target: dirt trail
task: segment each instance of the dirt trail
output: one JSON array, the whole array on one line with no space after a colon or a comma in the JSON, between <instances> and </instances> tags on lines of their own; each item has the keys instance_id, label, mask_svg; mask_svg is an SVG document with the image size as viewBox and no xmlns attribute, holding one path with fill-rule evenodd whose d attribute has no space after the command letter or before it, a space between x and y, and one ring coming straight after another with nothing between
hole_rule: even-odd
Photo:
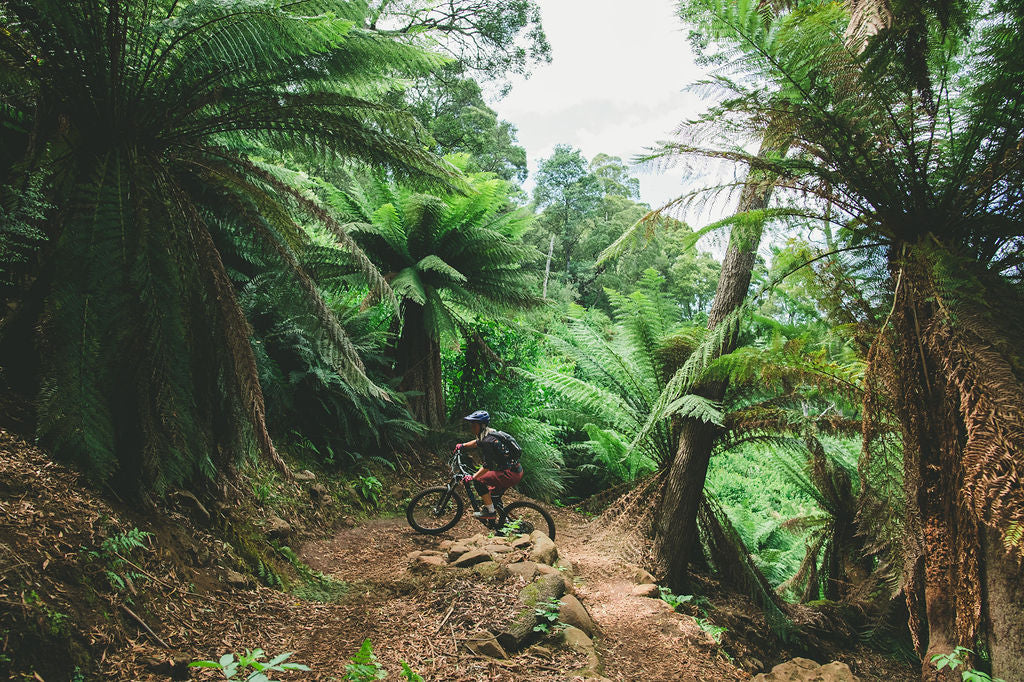
<instances>
[{"instance_id":1,"label":"dirt trail","mask_svg":"<svg viewBox=\"0 0 1024 682\"><path fill-rule=\"evenodd\" d=\"M416 571L404 557L411 550L435 548L444 540L470 536L480 531L480 526L467 518L449 533L435 538L416 534L400 519L381 519L341 531L330 540L306 544L299 554L315 569L352 585L352 593L367 606L368 619L341 639L351 654L365 635L370 638L384 666L397 671L399 658L410 662L427 680L577 680L571 672L584 666L581 656L556 650L536 649L503 662L472 656L461 643L480 635L486 627L499 625L514 614L515 597L522 586L515 578L484 585L479 578L461 570ZM691 680L745 680L750 676L731 664L717 646L689 617L675 613L661 600L631 596L633 568L602 553L590 540L587 520L577 515L565 511L557 514L559 553L575 566L576 590L602 631L596 640L605 664L604 676L614 680L686 681Z\"/></svg>"}]
</instances>

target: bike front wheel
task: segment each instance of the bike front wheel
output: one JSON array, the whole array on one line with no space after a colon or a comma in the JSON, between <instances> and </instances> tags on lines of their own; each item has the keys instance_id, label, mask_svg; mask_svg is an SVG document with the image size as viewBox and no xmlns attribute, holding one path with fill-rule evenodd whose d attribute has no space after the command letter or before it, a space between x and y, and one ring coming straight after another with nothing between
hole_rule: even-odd
<instances>
[{"instance_id":1,"label":"bike front wheel","mask_svg":"<svg viewBox=\"0 0 1024 682\"><path fill-rule=\"evenodd\" d=\"M436 535L444 532L455 526L461 518L464 512L464 503L461 498L447 487L433 487L422 491L414 496L409 503L406 510L407 520L412 528L421 533Z\"/></svg>"},{"instance_id":2,"label":"bike front wheel","mask_svg":"<svg viewBox=\"0 0 1024 682\"><path fill-rule=\"evenodd\" d=\"M555 535L555 525L552 517L547 511L535 503L527 501L518 501L505 506L498 520L497 527L503 535L529 534L538 529L554 541Z\"/></svg>"}]
</instances>

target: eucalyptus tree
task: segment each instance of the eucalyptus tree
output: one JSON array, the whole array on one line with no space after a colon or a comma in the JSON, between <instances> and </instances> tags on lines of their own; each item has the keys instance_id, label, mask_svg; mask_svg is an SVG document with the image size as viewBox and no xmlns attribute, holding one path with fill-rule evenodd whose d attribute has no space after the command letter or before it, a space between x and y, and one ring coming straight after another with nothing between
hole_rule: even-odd
<instances>
[{"instance_id":1,"label":"eucalyptus tree","mask_svg":"<svg viewBox=\"0 0 1024 682\"><path fill-rule=\"evenodd\" d=\"M543 292L545 297L556 241L564 259L564 276L568 284L573 253L583 235L587 217L600 206L602 194L600 182L590 170L588 163L580 151L568 145L560 144L555 146L552 155L540 162L533 194L534 205L542 211L540 221L550 234Z\"/></svg>"},{"instance_id":2,"label":"eucalyptus tree","mask_svg":"<svg viewBox=\"0 0 1024 682\"><path fill-rule=\"evenodd\" d=\"M39 386L39 437L57 453L130 491L145 491L228 470L251 444L285 470L267 432L264 402L247 321L230 278L231 255L242 246L287 269L295 295L318 320L322 339L336 348L335 368L354 388L374 392L357 354L297 257L309 239L300 222L325 227L382 294L388 289L343 228L314 200L294 187L271 161L283 158L358 160L389 167L398 174L445 178L451 173L418 144L413 120L375 102L399 75L426 72L440 59L360 27L365 6L338 0L313 0L284 3L258 0L89 0L71 3L54 0L1 0L0 5L0 75L8 87L0 91L0 125L4 138L0 178L11 198L41 175L53 206L44 224L46 243L32 255L34 269L17 295L18 313L5 322L4 365L14 371L30 368L29 385Z\"/></svg>"},{"instance_id":3,"label":"eucalyptus tree","mask_svg":"<svg viewBox=\"0 0 1024 682\"><path fill-rule=\"evenodd\" d=\"M441 427L447 419L441 370L440 345L444 339L457 339L474 313L497 315L536 304L535 282L528 265L540 256L535 249L519 240L530 225L533 216L509 206L510 185L488 173L468 176L469 192L427 194L377 178L360 183L354 180L346 187L331 193L330 200L336 209L353 223L353 237L382 272L398 298L401 328L396 345L396 373L402 377L400 390L416 392L410 399L413 414L430 427Z\"/></svg>"},{"instance_id":4,"label":"eucalyptus tree","mask_svg":"<svg viewBox=\"0 0 1024 682\"><path fill-rule=\"evenodd\" d=\"M1024 488L1019 465L1024 449L1024 374L1022 367L1021 269L1024 262L1024 196L1021 192L1024 106L1015 94L1024 75L1024 15L1016 3L959 2L917 6L900 24L852 47L844 31L851 17L835 5L812 6L767 34L746 33L746 50L733 57L757 78L719 82L727 91L724 104L704 119L705 124L725 119L744 129L756 129L768 114L787 118L799 156L766 160L726 146L683 144L678 153L728 159L773 174L792 191L762 215L778 218L801 215L839 224L846 245L870 247L888 271L890 307L869 349L861 470L889 483L873 493L899 501L902 513L878 517L863 509L864 520L891 546L879 548L882 558L898 570L927 679L942 679L930 656L983 640L990 652L993 674L1010 680L1024 676L1024 620L1020 558L1024 556ZM756 20L754 6L722 2L716 14L737 26L747 26ZM768 105L762 88L771 86L782 93Z\"/></svg>"}]
</instances>

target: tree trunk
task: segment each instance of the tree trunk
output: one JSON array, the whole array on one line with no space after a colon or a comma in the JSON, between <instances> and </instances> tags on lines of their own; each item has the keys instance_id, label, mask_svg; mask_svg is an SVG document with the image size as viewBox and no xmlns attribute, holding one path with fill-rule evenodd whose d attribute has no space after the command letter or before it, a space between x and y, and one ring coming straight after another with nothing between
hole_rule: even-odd
<instances>
[{"instance_id":1,"label":"tree trunk","mask_svg":"<svg viewBox=\"0 0 1024 682\"><path fill-rule=\"evenodd\" d=\"M406 301L404 305L402 331L398 342L396 356L396 370L402 377L399 390L419 393L409 397L410 410L415 418L431 428L439 428L446 423L446 413L442 379L439 341L431 338L425 333L423 306Z\"/></svg>"},{"instance_id":2,"label":"tree trunk","mask_svg":"<svg viewBox=\"0 0 1024 682\"><path fill-rule=\"evenodd\" d=\"M676 454L670 465L661 501L655 515L655 539L659 560L664 564L669 588L678 592L685 590L687 570L694 554L700 551L697 545L697 511L702 495L712 450L721 429L715 425L688 418L683 424ZM713 330L731 313L742 304L747 294L764 224L738 224L732 231L707 326ZM760 173L751 173L741 195L737 212L743 212L767 207L773 185ZM760 155L783 154L788 150L790 140L781 141L769 134L761 145ZM701 387L700 394L712 400L721 400L727 387L726 382L716 382ZM725 339L721 353L728 353L735 349L736 338Z\"/></svg>"},{"instance_id":3,"label":"tree trunk","mask_svg":"<svg viewBox=\"0 0 1024 682\"><path fill-rule=\"evenodd\" d=\"M904 485L907 492L907 548L915 569L906 576L906 591L911 618L910 629L922 658L922 681L933 682L960 680L960 671L938 670L931 660L934 655L952 653L957 645L972 648L978 636L981 607L980 563L981 557L977 525L958 501L963 482L962 458L966 435L959 395L944 372L941 358L930 352L922 339L935 323L936 308L929 277L931 266L929 259L916 257L912 248L906 247L899 253L893 247L890 266L894 281L898 282L890 324L894 347L895 409L902 433L904 457ZM919 622L922 596L924 623Z\"/></svg>"},{"instance_id":4,"label":"tree trunk","mask_svg":"<svg viewBox=\"0 0 1024 682\"><path fill-rule=\"evenodd\" d=\"M984 601L984 616L989 628L988 646L992 665L992 677L1008 680L1024 680L1024 569L1003 548L999 533L987 528L983 531Z\"/></svg>"},{"instance_id":5,"label":"tree trunk","mask_svg":"<svg viewBox=\"0 0 1024 682\"><path fill-rule=\"evenodd\" d=\"M554 233L552 233L550 238L549 249L547 256L542 292L542 298L547 299L547 291L553 254L553 250L555 239Z\"/></svg>"}]
</instances>

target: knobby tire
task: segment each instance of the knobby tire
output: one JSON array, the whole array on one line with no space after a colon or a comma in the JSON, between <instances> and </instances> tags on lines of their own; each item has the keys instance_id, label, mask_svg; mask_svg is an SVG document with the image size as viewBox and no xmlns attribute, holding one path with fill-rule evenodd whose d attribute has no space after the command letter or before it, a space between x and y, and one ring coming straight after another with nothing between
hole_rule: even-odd
<instances>
[{"instance_id":1,"label":"knobby tire","mask_svg":"<svg viewBox=\"0 0 1024 682\"><path fill-rule=\"evenodd\" d=\"M534 527L526 531L539 530L548 535L549 539L555 540L555 526L554 521L550 514L540 506L532 502L526 501L518 501L505 506L498 521L497 528L504 528L507 522L517 517L517 511L529 515L534 522ZM537 516L541 517L542 521L536 521Z\"/></svg>"},{"instance_id":2,"label":"knobby tire","mask_svg":"<svg viewBox=\"0 0 1024 682\"><path fill-rule=\"evenodd\" d=\"M421 491L412 498L407 506L406 513L408 523L417 532L433 535L441 534L455 526L461 519L465 508L465 504L459 495L453 491L450 495L447 487L433 487ZM429 518L435 518L443 525L435 526L425 526L417 521ZM444 510L438 515L434 515L434 508L448 495ZM453 514L450 519L448 514Z\"/></svg>"}]
</instances>

